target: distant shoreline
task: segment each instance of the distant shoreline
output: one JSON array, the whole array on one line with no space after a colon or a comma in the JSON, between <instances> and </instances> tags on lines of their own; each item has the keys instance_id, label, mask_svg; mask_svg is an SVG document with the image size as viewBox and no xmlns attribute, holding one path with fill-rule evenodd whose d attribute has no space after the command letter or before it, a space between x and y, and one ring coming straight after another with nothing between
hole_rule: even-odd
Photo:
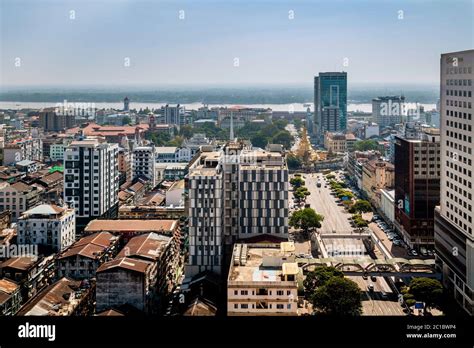
<instances>
[{"instance_id":1,"label":"distant shoreline","mask_svg":"<svg viewBox=\"0 0 474 348\"><path fill-rule=\"evenodd\" d=\"M271 104L255 104L249 103L247 104L207 104L208 108L217 107L232 107L238 105L238 106L256 108L270 108L274 111L288 111L292 110L296 112L303 112L307 110L306 105L311 104L311 111L313 108L313 103L293 103ZM0 101L0 109L20 110L21 109L38 109L57 106L55 102L28 102L6 101ZM369 103L348 103L348 111L353 112L359 111L371 113L372 109L372 105ZM150 109L156 109L167 104L165 103L158 103L138 102L134 103L133 100L130 104L130 109L144 109L148 107ZM93 105L98 109L111 109L121 110L123 107L123 103L119 102L112 103L110 102L97 102ZM194 103L185 103L181 104L187 109L192 109L196 110L204 104L197 102ZM432 103L420 103L420 105L424 107L425 111L430 111L436 108L436 104ZM58 102L63 104L63 101Z\"/></svg>"}]
</instances>

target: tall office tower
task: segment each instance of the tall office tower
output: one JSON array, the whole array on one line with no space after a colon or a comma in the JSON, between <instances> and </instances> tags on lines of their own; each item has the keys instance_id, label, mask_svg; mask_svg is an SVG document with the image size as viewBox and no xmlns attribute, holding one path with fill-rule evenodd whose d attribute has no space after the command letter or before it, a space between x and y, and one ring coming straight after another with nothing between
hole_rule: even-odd
<instances>
[{"instance_id":1,"label":"tall office tower","mask_svg":"<svg viewBox=\"0 0 474 348\"><path fill-rule=\"evenodd\" d=\"M210 271L221 275L223 261L222 240L222 206L223 208L222 186L223 176L219 162L221 154L220 152L202 152L200 156L190 165L188 177L189 211L189 221L188 225L189 235L189 261L186 267L185 272L187 277L191 277L203 271Z\"/></svg>"},{"instance_id":2,"label":"tall office tower","mask_svg":"<svg viewBox=\"0 0 474 348\"><path fill-rule=\"evenodd\" d=\"M284 155L275 151L252 150L242 143L230 142L221 151L203 152L190 164L188 180L189 204L189 218L190 256L185 275L189 277L208 270L221 274L226 250L232 250L231 246L238 240L269 236L284 239L288 238L288 172Z\"/></svg>"},{"instance_id":3,"label":"tall office tower","mask_svg":"<svg viewBox=\"0 0 474 348\"><path fill-rule=\"evenodd\" d=\"M119 148L118 144L111 144L103 142L96 138L86 138L77 140L71 142L64 152L64 195L65 201L70 207L75 209L77 221L76 225L81 229L91 218L106 217L112 217L116 216L118 204L118 184L119 180L118 165L118 154Z\"/></svg>"},{"instance_id":4,"label":"tall office tower","mask_svg":"<svg viewBox=\"0 0 474 348\"><path fill-rule=\"evenodd\" d=\"M324 135L326 131L332 132L341 131L345 131L347 127L347 72L326 72L324 73L319 73L319 76L315 76L314 81L314 131L318 143L322 144L324 140Z\"/></svg>"},{"instance_id":5,"label":"tall office tower","mask_svg":"<svg viewBox=\"0 0 474 348\"><path fill-rule=\"evenodd\" d=\"M154 188L156 184L156 162L155 158L156 154L155 147L154 145L150 146L143 146L134 148L132 155L132 167L133 179L140 177L148 180Z\"/></svg>"},{"instance_id":6,"label":"tall office tower","mask_svg":"<svg viewBox=\"0 0 474 348\"><path fill-rule=\"evenodd\" d=\"M52 131L57 132L65 130L65 129L74 127L75 123L75 118L74 114L63 114L56 112L56 108L45 108L40 112L39 117L39 121L40 125L44 130L45 132Z\"/></svg>"},{"instance_id":7,"label":"tall office tower","mask_svg":"<svg viewBox=\"0 0 474 348\"><path fill-rule=\"evenodd\" d=\"M395 224L408 245L412 248L424 250L434 248L434 208L439 204L440 198L440 135L438 129L426 128L414 136L408 137L401 135L395 136Z\"/></svg>"},{"instance_id":8,"label":"tall office tower","mask_svg":"<svg viewBox=\"0 0 474 348\"><path fill-rule=\"evenodd\" d=\"M372 101L372 121L378 124L381 130L387 127L402 123L404 121L404 117L406 113L405 96L381 96L383 97L374 98Z\"/></svg>"},{"instance_id":9,"label":"tall office tower","mask_svg":"<svg viewBox=\"0 0 474 348\"><path fill-rule=\"evenodd\" d=\"M126 96L123 101L124 104L123 111L129 111L129 98Z\"/></svg>"},{"instance_id":10,"label":"tall office tower","mask_svg":"<svg viewBox=\"0 0 474 348\"><path fill-rule=\"evenodd\" d=\"M441 185L440 206L435 209L435 245L439 264L443 273L443 282L448 291L469 315L474 315L473 301L474 285L474 237L473 233L474 223L474 188L473 184L474 160L473 149L474 127L473 117L474 91L473 83L474 55L474 50L441 54L440 114L441 120Z\"/></svg>"},{"instance_id":11,"label":"tall office tower","mask_svg":"<svg viewBox=\"0 0 474 348\"><path fill-rule=\"evenodd\" d=\"M161 113L163 117L164 121L165 124L177 126L179 128L180 126L185 124L185 110L184 106L180 106L179 104L176 106L170 106L168 105L161 107Z\"/></svg>"}]
</instances>

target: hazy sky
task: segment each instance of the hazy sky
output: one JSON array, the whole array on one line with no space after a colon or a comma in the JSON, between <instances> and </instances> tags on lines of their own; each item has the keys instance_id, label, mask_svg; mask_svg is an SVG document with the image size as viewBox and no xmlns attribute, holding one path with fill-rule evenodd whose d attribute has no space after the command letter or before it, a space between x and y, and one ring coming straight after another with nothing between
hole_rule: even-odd
<instances>
[{"instance_id":1,"label":"hazy sky","mask_svg":"<svg viewBox=\"0 0 474 348\"><path fill-rule=\"evenodd\" d=\"M201 1L103 0L0 0L0 84L4 86L21 85L74 85L261 84L308 84L319 71L348 71L349 82L388 83L439 83L439 57L442 52L473 49L473 0L424 1L344 0L309 1L288 0L284 1L244 0Z\"/></svg>"}]
</instances>

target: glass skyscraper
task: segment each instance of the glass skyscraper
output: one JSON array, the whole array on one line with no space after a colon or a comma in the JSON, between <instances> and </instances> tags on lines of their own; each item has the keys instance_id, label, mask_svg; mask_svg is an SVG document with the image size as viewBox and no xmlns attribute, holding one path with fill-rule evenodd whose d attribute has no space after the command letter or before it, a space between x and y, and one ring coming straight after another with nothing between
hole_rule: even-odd
<instances>
[{"instance_id":1,"label":"glass skyscraper","mask_svg":"<svg viewBox=\"0 0 474 348\"><path fill-rule=\"evenodd\" d=\"M314 132L317 138L318 143L322 143L326 131L332 132L341 131L345 131L347 126L347 72L324 72L314 77L314 108L315 112L314 121Z\"/></svg>"}]
</instances>

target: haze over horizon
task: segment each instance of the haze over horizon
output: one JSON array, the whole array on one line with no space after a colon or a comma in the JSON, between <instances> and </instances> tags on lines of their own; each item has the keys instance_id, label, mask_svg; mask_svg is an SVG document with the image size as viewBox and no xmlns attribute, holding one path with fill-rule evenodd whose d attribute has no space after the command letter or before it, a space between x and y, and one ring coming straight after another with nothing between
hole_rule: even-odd
<instances>
[{"instance_id":1,"label":"haze over horizon","mask_svg":"<svg viewBox=\"0 0 474 348\"><path fill-rule=\"evenodd\" d=\"M2 90L20 88L87 88L92 85L101 88L170 88L258 86L311 87L313 76L323 71L347 71L350 85L364 84L403 85L439 85L439 58L441 53L471 49L473 41L472 28L473 5L470 0L443 1L385 1L365 0L356 2L336 1L252 1L248 0L220 2L208 0L196 1L157 1L103 0L96 2L12 0L0 0L0 86ZM460 31L471 35L459 35Z\"/></svg>"}]
</instances>

